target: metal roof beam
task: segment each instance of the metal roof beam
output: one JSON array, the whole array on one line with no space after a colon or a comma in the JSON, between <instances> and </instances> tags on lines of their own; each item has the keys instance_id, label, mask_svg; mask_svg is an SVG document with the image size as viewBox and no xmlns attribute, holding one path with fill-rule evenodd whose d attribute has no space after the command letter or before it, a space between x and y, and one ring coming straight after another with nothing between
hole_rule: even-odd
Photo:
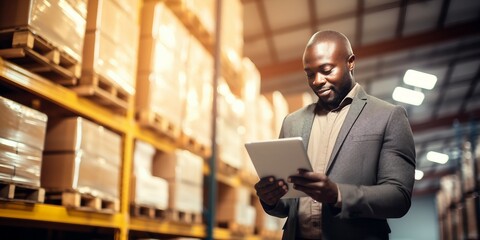
<instances>
[{"instance_id":1,"label":"metal roof beam","mask_svg":"<svg viewBox=\"0 0 480 240\"><path fill-rule=\"evenodd\" d=\"M480 29L478 25L480 21L476 20L471 22L460 24L437 30L430 31L410 36L369 45L357 47L354 51L357 56L363 59L380 55L413 48L429 44L433 44L443 42L454 39L462 38L468 36L480 33ZM295 72L301 71L303 68L303 64L301 59L295 59L286 61L262 67L258 67L263 81L267 81L276 77Z\"/></svg>"}]
</instances>

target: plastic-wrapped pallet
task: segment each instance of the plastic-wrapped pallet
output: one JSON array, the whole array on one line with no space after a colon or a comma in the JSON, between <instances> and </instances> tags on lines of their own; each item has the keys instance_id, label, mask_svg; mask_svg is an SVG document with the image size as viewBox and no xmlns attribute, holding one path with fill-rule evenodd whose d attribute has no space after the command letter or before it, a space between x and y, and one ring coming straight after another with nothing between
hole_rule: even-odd
<instances>
[{"instance_id":1,"label":"plastic-wrapped pallet","mask_svg":"<svg viewBox=\"0 0 480 240\"><path fill-rule=\"evenodd\" d=\"M289 113L288 104L283 94L278 91L274 91L272 92L264 95L269 101L272 105L273 119L273 124L272 124L274 135L278 136L280 132L283 122L284 119L287 115Z\"/></svg>"},{"instance_id":2,"label":"plastic-wrapped pallet","mask_svg":"<svg viewBox=\"0 0 480 240\"><path fill-rule=\"evenodd\" d=\"M229 187L220 188L217 204L216 217L219 222L234 222L239 224L243 226L254 226L255 222L256 210L251 204L251 193L249 189L245 187L239 187L235 188Z\"/></svg>"},{"instance_id":3,"label":"plastic-wrapped pallet","mask_svg":"<svg viewBox=\"0 0 480 240\"><path fill-rule=\"evenodd\" d=\"M199 20L205 29L213 36L215 29L215 0L185 0L186 6L189 9L199 18Z\"/></svg>"},{"instance_id":4,"label":"plastic-wrapped pallet","mask_svg":"<svg viewBox=\"0 0 480 240\"><path fill-rule=\"evenodd\" d=\"M42 161L42 154L44 147L47 122L47 116L43 113L2 97L0 97L0 180L4 181L13 182L39 187L40 185L40 177Z\"/></svg>"},{"instance_id":5,"label":"plastic-wrapped pallet","mask_svg":"<svg viewBox=\"0 0 480 240\"><path fill-rule=\"evenodd\" d=\"M81 193L88 193L100 197L116 200L119 198L120 169L122 152L121 151L121 137L117 134L108 130L101 126L80 117L72 117L51 123L46 139L44 160L42 166L42 171L41 182L42 186L48 189L64 191L67 190L75 190Z\"/></svg>"},{"instance_id":6,"label":"plastic-wrapped pallet","mask_svg":"<svg viewBox=\"0 0 480 240\"><path fill-rule=\"evenodd\" d=\"M222 47L221 45L222 52L225 52L231 67L237 72L241 72L242 68L243 44L244 46L243 37L243 3L239 0L231 0L227 1L223 1L222 4L222 23L221 39Z\"/></svg>"},{"instance_id":7,"label":"plastic-wrapped pallet","mask_svg":"<svg viewBox=\"0 0 480 240\"><path fill-rule=\"evenodd\" d=\"M85 44L83 53L84 59L82 66L82 81L89 83L97 74L101 76L100 78L106 80L111 84L118 87L132 96L135 92L135 84L137 63L138 47L138 37L139 27L137 23L136 10L132 11L125 11L125 8L130 9L136 9L139 1L124 1L122 6L122 1L106 0L88 0L87 28L85 38ZM134 6L127 7L129 4Z\"/></svg>"},{"instance_id":8,"label":"plastic-wrapped pallet","mask_svg":"<svg viewBox=\"0 0 480 240\"><path fill-rule=\"evenodd\" d=\"M59 0L15 0L17 1L2 0L0 3L0 29L29 29L34 33L45 39L56 47L65 52L80 63L82 61L83 41L84 41L87 10L87 0L71 0L67 1ZM56 24L52 28L52 23Z\"/></svg>"},{"instance_id":9,"label":"plastic-wrapped pallet","mask_svg":"<svg viewBox=\"0 0 480 240\"><path fill-rule=\"evenodd\" d=\"M132 203L138 205L155 207L157 209L165 210L168 206L168 183L165 179L153 176L152 173L152 164L156 149L149 144L137 140L135 144L134 157L134 175L132 176L131 185L132 187L130 200L131 198Z\"/></svg>"},{"instance_id":10,"label":"plastic-wrapped pallet","mask_svg":"<svg viewBox=\"0 0 480 240\"><path fill-rule=\"evenodd\" d=\"M200 157L186 150L178 149L171 153L157 153L154 158L152 169L153 175L167 180L169 185L169 208L177 211L181 211L189 213L201 213L203 208L203 159Z\"/></svg>"},{"instance_id":11,"label":"plastic-wrapped pallet","mask_svg":"<svg viewBox=\"0 0 480 240\"><path fill-rule=\"evenodd\" d=\"M210 148L211 144L211 129L213 90L212 82L213 76L213 58L200 43L200 42L193 37L191 37L190 46L188 53L187 74L187 91L184 115L182 125L182 129L185 134L193 138L199 143Z\"/></svg>"},{"instance_id":12,"label":"plastic-wrapped pallet","mask_svg":"<svg viewBox=\"0 0 480 240\"><path fill-rule=\"evenodd\" d=\"M187 74L185 68L187 61L190 37L188 31L176 17L171 10L167 8L163 2L145 1L142 10L141 28L138 63L138 72L136 102L136 108L138 112L154 114L162 117L172 124L180 128L184 109L187 85Z\"/></svg>"},{"instance_id":13,"label":"plastic-wrapped pallet","mask_svg":"<svg viewBox=\"0 0 480 240\"><path fill-rule=\"evenodd\" d=\"M258 138L258 133L260 129L264 127L261 123L257 121L257 117L258 113L257 108L260 96L260 84L261 86L260 74L257 68L253 62L248 58L243 58L242 63L242 76L245 88L243 92L242 96L245 106L244 123L245 129L244 142L262 140ZM246 150L242 147L242 157L244 161L244 169L248 174L256 176L256 172L252 162L251 161Z\"/></svg>"},{"instance_id":14,"label":"plastic-wrapped pallet","mask_svg":"<svg viewBox=\"0 0 480 240\"><path fill-rule=\"evenodd\" d=\"M217 140L219 152L219 159L234 168L239 169L243 168L243 162L242 153L244 141L244 103L232 93L225 81L220 81L218 88L218 109L217 124L218 128L217 135Z\"/></svg>"},{"instance_id":15,"label":"plastic-wrapped pallet","mask_svg":"<svg viewBox=\"0 0 480 240\"><path fill-rule=\"evenodd\" d=\"M256 215L256 224L255 222L256 227L261 235L265 234L270 235L270 234L275 232L282 231L282 228L286 220L286 218L280 218L269 215L264 211L258 198L253 203L257 212Z\"/></svg>"},{"instance_id":16,"label":"plastic-wrapped pallet","mask_svg":"<svg viewBox=\"0 0 480 240\"><path fill-rule=\"evenodd\" d=\"M256 115L257 119L256 119L258 124L263 127L257 129L257 140L266 140L278 138L278 133L274 132L273 124L274 118L273 108L272 106L265 96L261 95L257 104L256 107L257 114Z\"/></svg>"}]
</instances>

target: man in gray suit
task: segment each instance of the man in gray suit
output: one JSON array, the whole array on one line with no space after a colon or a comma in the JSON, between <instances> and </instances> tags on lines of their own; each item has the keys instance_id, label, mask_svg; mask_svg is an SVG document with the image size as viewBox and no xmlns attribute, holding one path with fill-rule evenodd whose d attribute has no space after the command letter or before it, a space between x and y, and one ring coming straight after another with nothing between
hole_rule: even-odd
<instances>
[{"instance_id":1,"label":"man in gray suit","mask_svg":"<svg viewBox=\"0 0 480 240\"><path fill-rule=\"evenodd\" d=\"M388 239L390 231L386 218L400 218L407 213L411 204L411 196L414 183L415 153L412 132L404 109L368 95L354 79L355 58L349 41L343 34L333 31L322 31L314 34L307 44L303 57L304 70L310 87L318 97L318 102L300 109L288 115L284 120L280 137L302 137L314 171L310 172L302 170L286 179L277 179L273 176L262 179L254 186L264 209L268 214L279 217L288 217L284 227L283 239ZM288 190L286 181L292 182L295 189L305 192L309 197L286 199L280 199Z\"/></svg>"}]
</instances>

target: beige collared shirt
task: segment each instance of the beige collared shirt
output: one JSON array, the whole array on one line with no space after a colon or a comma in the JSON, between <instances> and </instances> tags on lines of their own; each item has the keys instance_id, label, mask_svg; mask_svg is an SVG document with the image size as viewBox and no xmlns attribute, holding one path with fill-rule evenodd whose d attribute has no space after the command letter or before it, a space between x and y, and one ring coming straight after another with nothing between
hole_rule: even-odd
<instances>
[{"instance_id":1,"label":"beige collared shirt","mask_svg":"<svg viewBox=\"0 0 480 240\"><path fill-rule=\"evenodd\" d=\"M340 130L348 112L353 98L357 93L360 86L356 83L352 89L342 101L339 107L330 111L326 110L322 110L316 114L312 127L308 146L307 153L312 165L314 171L325 173L327 165ZM302 238L311 239L317 239L321 238L321 213L322 207L321 203L316 201L309 197L302 197L299 204L298 219L299 233ZM341 197L339 194L339 200L341 203Z\"/></svg>"}]
</instances>

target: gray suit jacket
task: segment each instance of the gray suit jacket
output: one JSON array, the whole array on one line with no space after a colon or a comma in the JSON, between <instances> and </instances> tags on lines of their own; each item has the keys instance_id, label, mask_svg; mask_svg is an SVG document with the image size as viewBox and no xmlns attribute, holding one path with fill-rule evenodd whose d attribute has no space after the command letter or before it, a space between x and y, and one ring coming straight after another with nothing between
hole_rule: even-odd
<instances>
[{"instance_id":1,"label":"gray suit jacket","mask_svg":"<svg viewBox=\"0 0 480 240\"><path fill-rule=\"evenodd\" d=\"M387 239L390 231L386 218L399 218L406 214L411 204L411 195L414 182L415 158L415 149L411 130L405 111L402 107L392 105L367 94L361 89L353 100L348 113L337 138L331 157L327 165L326 173L333 182L337 183L342 197L342 209L323 203L322 224L323 239ZM280 137L290 137L301 136L307 148L314 117L315 104L311 104L287 116L284 120ZM283 199L273 208L263 205L266 212L271 215L279 217L288 217L284 227L283 239L296 239L298 203L298 199Z\"/></svg>"}]
</instances>

